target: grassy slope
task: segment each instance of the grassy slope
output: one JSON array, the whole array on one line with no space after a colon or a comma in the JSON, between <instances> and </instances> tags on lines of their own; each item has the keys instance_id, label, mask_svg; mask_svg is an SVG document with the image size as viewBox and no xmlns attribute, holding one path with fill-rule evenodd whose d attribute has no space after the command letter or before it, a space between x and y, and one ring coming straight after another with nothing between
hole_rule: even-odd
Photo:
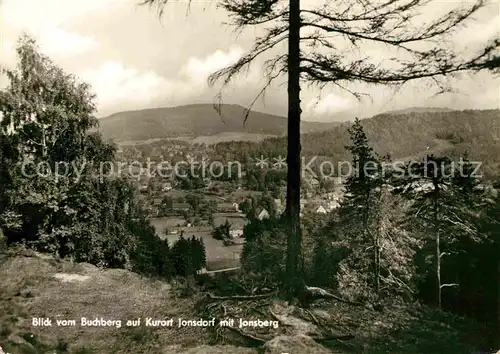
<instances>
[{"instance_id":1,"label":"grassy slope","mask_svg":"<svg viewBox=\"0 0 500 354\"><path fill-rule=\"evenodd\" d=\"M100 130L105 138L117 141L142 141L150 139L185 136L187 137L210 136L225 133L243 133L237 139L245 139L245 134L281 135L286 132L287 118L260 112L252 111L244 125L244 107L237 105L222 105L222 119L210 104L199 104L193 105L165 108L161 108L122 112L100 119ZM304 132L323 130L332 127L339 123L331 123L303 122ZM250 135L251 140L257 139Z\"/></svg>"},{"instance_id":2,"label":"grassy slope","mask_svg":"<svg viewBox=\"0 0 500 354\"><path fill-rule=\"evenodd\" d=\"M239 347L209 346L210 336L206 329L188 328L153 329L144 327L136 328L91 328L31 327L31 317L56 317L71 319L102 317L113 319L134 319L138 317L168 318L173 317L198 318L194 304L200 299L199 294L189 298L181 298L173 288L164 282L148 279L124 270L100 270L88 264L73 264L68 262L42 258L24 250L24 255L0 256L0 282L2 289L0 296L0 344L6 352L13 353L189 353L193 354L212 353L256 353L251 350ZM445 353L470 353L470 345L464 344L473 339L478 342L480 328L467 327L465 322L455 320L450 316L421 308L410 312L402 308L392 307L379 312L365 308L350 307L339 303L324 303L313 309L316 319L328 325L340 334L352 334L357 338L344 346L337 343L332 347L337 353ZM63 282L53 276L58 273L87 275L91 278L83 281ZM299 309L285 308L285 312L306 315L304 311ZM240 306L238 302L226 303L229 312L231 306ZM259 305L249 303L246 308L251 309ZM291 327L283 327L282 331L289 332ZM466 339L461 333L469 333Z\"/></svg>"},{"instance_id":3,"label":"grassy slope","mask_svg":"<svg viewBox=\"0 0 500 354\"><path fill-rule=\"evenodd\" d=\"M92 265L84 264L73 264L63 261L33 257L18 256L13 258L3 259L0 270L0 283L2 287L0 302L0 343L9 353L37 353L22 338L33 343L36 348L43 348L42 343L48 343L48 348L58 348L61 353L69 344L69 353L159 353L158 348L168 348L175 345L196 345L208 341L203 329L192 328L152 329L146 327L117 329L112 327L93 328L69 327L32 327L30 322L32 317L59 317L79 321L80 317L93 318L97 316L112 319L134 319L138 317L164 318L169 317L195 317L194 308L194 299L182 299L174 295L169 285L163 282L148 279L127 271L115 269L102 271ZM81 274L90 276L89 280L64 283L52 276L57 273Z\"/></svg>"}]
</instances>

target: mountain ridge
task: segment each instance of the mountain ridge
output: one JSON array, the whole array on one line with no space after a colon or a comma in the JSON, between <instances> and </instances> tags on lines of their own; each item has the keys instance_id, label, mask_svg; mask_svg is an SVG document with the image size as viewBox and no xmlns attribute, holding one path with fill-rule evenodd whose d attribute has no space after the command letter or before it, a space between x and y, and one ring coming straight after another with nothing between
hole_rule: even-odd
<instances>
[{"instance_id":1,"label":"mountain ridge","mask_svg":"<svg viewBox=\"0 0 500 354\"><path fill-rule=\"evenodd\" d=\"M286 117L251 110L245 123L244 121L246 109L240 105L226 104L222 105L220 115L215 110L213 105L207 104L195 104L191 105L157 108L118 112L99 119L99 129L105 139L110 139L118 142L123 141L141 141L162 138L168 138L210 136L227 133L258 134L278 136L286 134L287 122ZM337 126L341 122L311 122L303 121L302 126L303 133L308 133L314 131L320 131Z\"/></svg>"}]
</instances>

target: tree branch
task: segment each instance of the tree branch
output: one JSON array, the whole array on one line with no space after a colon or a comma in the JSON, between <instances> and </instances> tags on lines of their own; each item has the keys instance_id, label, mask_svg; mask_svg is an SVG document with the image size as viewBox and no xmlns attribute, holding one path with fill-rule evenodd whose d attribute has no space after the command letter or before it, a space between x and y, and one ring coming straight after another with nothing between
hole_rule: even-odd
<instances>
[{"instance_id":1,"label":"tree branch","mask_svg":"<svg viewBox=\"0 0 500 354\"><path fill-rule=\"evenodd\" d=\"M252 300L268 298L277 294L277 292L271 292L273 293L258 295L244 295L224 296L217 296L210 293L207 293L208 298L212 300L232 300L239 301Z\"/></svg>"}]
</instances>

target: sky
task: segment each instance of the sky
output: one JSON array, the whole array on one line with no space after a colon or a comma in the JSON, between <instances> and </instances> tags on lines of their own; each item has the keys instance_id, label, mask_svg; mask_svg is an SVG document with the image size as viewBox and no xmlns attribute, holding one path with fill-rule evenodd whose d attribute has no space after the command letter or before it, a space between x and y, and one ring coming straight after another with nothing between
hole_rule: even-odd
<instances>
[{"instance_id":1,"label":"sky","mask_svg":"<svg viewBox=\"0 0 500 354\"><path fill-rule=\"evenodd\" d=\"M89 83L97 96L98 116L102 117L120 111L201 103L213 103L219 87L208 87L207 77L213 72L235 62L250 48L259 30L253 29L238 33L228 23L228 14L210 2L194 1L188 14L186 1L174 0L167 6L163 18L159 19L154 9L138 5L139 0L0 0L0 66L12 68L16 64L15 47L17 38L25 31L36 39L43 53L47 55L58 65ZM436 106L464 109L472 108L483 109L500 108L500 80L486 73L476 76L453 79L450 83L457 93L434 96L427 86L414 82L397 92L381 87L355 87L361 91L369 93L371 97L360 102L344 91L331 86L321 89L304 86L301 95L304 119L312 121L329 121L350 119L354 116L367 117L384 111L415 106ZM468 49L500 33L500 0L492 0L490 4L478 14L476 21L456 36L456 45ZM238 77L224 92L223 102L248 106L264 85L262 62L256 62L247 73ZM254 109L275 114L287 115L286 77L268 90L264 99L256 102ZM434 9L439 9L457 1L441 0L433 2ZM320 0L302 0L303 6L313 6L324 2ZM369 54L376 57L384 48L372 48ZM0 77L0 87L6 87L6 77Z\"/></svg>"}]
</instances>

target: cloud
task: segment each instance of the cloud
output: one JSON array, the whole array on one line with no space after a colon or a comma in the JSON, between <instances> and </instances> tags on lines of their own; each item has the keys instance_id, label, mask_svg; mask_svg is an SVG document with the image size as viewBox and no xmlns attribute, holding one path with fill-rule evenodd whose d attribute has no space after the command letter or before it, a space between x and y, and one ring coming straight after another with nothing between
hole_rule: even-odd
<instances>
[{"instance_id":1,"label":"cloud","mask_svg":"<svg viewBox=\"0 0 500 354\"><path fill-rule=\"evenodd\" d=\"M477 21L472 23L467 29L467 33L455 41L459 44L464 45L479 44L479 45L483 44L487 41L497 38L500 34L500 13L491 19L487 21ZM496 13L500 12L500 5L497 5Z\"/></svg>"},{"instance_id":2,"label":"cloud","mask_svg":"<svg viewBox=\"0 0 500 354\"><path fill-rule=\"evenodd\" d=\"M188 59L186 66L180 71L193 81L198 82L206 81L210 74L235 63L241 58L244 52L240 47L233 47L227 52L220 50L215 51L214 53L202 59L193 57Z\"/></svg>"},{"instance_id":3,"label":"cloud","mask_svg":"<svg viewBox=\"0 0 500 354\"><path fill-rule=\"evenodd\" d=\"M5 66L12 66L16 61L15 44L11 41L6 41L0 40L0 67Z\"/></svg>"},{"instance_id":4,"label":"cloud","mask_svg":"<svg viewBox=\"0 0 500 354\"><path fill-rule=\"evenodd\" d=\"M106 9L110 4L119 0L92 0L78 1L56 0L4 0L1 4L2 10L0 13L0 23L25 30L28 29L34 32L45 29L48 27L55 27L86 16L93 11L102 10Z\"/></svg>"},{"instance_id":5,"label":"cloud","mask_svg":"<svg viewBox=\"0 0 500 354\"><path fill-rule=\"evenodd\" d=\"M27 33L36 39L43 53L57 59L81 54L97 47L97 41L87 36L83 36L68 29L64 26L71 25L73 21L90 15L92 11L104 10L113 2L118 0L97 0L75 1L53 0L4 0L0 5L0 21L2 32L2 41L15 42L21 34ZM14 46L0 48L0 55L11 57Z\"/></svg>"},{"instance_id":6,"label":"cloud","mask_svg":"<svg viewBox=\"0 0 500 354\"><path fill-rule=\"evenodd\" d=\"M306 106L306 114L325 115L333 113L345 112L346 111L353 108L354 106L353 102L350 100L334 94L330 93L323 98L317 99L312 99Z\"/></svg>"},{"instance_id":7,"label":"cloud","mask_svg":"<svg viewBox=\"0 0 500 354\"><path fill-rule=\"evenodd\" d=\"M98 47L98 42L90 37L82 36L76 33L67 31L58 28L54 28L46 31L42 34L39 43L41 51L45 54L51 57L67 57L82 54Z\"/></svg>"},{"instance_id":8,"label":"cloud","mask_svg":"<svg viewBox=\"0 0 500 354\"><path fill-rule=\"evenodd\" d=\"M187 64L180 70L178 75L173 77L165 77L152 70L142 71L119 61L109 61L103 62L96 67L82 70L77 74L80 78L91 85L94 92L97 96L97 103L100 113L108 113L113 110L120 110L141 108L158 105L179 105L191 103L204 98L210 100L215 96L215 89L208 88L207 79L210 74L237 61L243 52L240 48L235 47L226 51L218 50L202 58L194 57L188 59ZM248 83L254 84L253 78L258 78L257 73L252 75L244 81L246 90L248 90ZM235 85L230 88L237 89L244 83L239 81L239 85Z\"/></svg>"},{"instance_id":9,"label":"cloud","mask_svg":"<svg viewBox=\"0 0 500 354\"><path fill-rule=\"evenodd\" d=\"M51 28L37 33L33 36L37 42L41 52L57 62L62 59L66 59L83 54L99 47L99 43L92 38L80 35L73 32L63 30L59 28ZM14 66L17 60L16 55L16 41L18 37L11 40L5 40L0 47L0 65L11 68ZM32 33L27 33L31 35Z\"/></svg>"},{"instance_id":10,"label":"cloud","mask_svg":"<svg viewBox=\"0 0 500 354\"><path fill-rule=\"evenodd\" d=\"M102 63L98 68L83 70L78 77L91 84L92 89L97 96L97 103L100 109L105 109L110 107L140 105L155 101L159 98L174 92L180 88L174 83L158 75L154 71L144 72L140 72L133 68L125 67L123 63L115 61L109 61Z\"/></svg>"}]
</instances>

